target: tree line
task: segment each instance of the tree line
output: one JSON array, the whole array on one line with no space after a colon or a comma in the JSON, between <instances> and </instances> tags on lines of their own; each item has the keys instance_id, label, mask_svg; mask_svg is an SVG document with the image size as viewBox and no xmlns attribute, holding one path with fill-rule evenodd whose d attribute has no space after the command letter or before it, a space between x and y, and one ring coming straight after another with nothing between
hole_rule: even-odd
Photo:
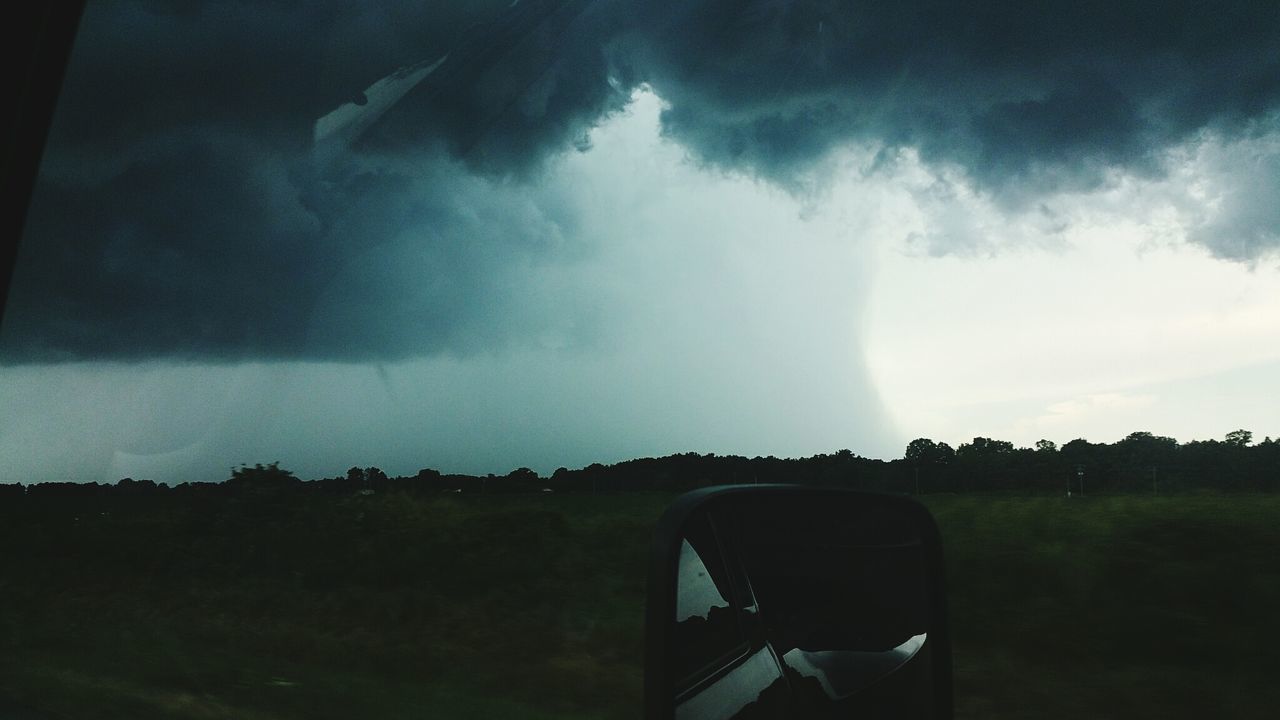
<instances>
[{"instance_id":1,"label":"tree line","mask_svg":"<svg viewBox=\"0 0 1280 720\"><path fill-rule=\"evenodd\" d=\"M127 477L114 484L62 482L0 484L0 502L25 497L145 496L172 493L195 496L272 497L297 494L344 495L394 492L427 493L608 493L630 491L681 491L714 485L740 483L794 483L912 494L955 493L1084 494L1222 492L1274 492L1280 489L1280 441L1268 437L1255 444L1248 430L1235 430L1222 439L1180 443L1170 437L1137 431L1114 443L1091 443L1080 438L1061 445L1042 439L1032 447L1015 447L1011 442L978 436L954 449L946 443L920 437L907 444L902 458L887 460L863 457L846 449L805 458L752 457L693 453L635 459L608 465L597 463L575 470L562 467L546 478L523 466L504 475L444 474L428 467L410 476L389 476L378 467L354 467L337 476L304 481L277 463L232 468L229 479L220 483L183 483L172 486Z\"/></svg>"}]
</instances>

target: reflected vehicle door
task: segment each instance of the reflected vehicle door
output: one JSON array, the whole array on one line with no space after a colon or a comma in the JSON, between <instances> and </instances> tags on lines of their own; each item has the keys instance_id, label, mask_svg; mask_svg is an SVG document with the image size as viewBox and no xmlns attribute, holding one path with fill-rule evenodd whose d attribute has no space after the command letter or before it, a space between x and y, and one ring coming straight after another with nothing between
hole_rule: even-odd
<instances>
[{"instance_id":1,"label":"reflected vehicle door","mask_svg":"<svg viewBox=\"0 0 1280 720\"><path fill-rule=\"evenodd\" d=\"M789 691L779 660L765 640L754 599L737 563L728 562L712 519L704 513L690 521L680 549L674 621L677 652L670 660L676 680L675 717L704 719L737 718L786 718Z\"/></svg>"}]
</instances>

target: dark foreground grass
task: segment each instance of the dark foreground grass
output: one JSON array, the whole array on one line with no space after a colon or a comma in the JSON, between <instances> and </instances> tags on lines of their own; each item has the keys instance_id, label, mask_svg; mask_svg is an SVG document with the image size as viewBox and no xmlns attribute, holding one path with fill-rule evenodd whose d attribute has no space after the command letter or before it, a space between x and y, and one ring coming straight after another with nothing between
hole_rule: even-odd
<instances>
[{"instance_id":1,"label":"dark foreground grass","mask_svg":"<svg viewBox=\"0 0 1280 720\"><path fill-rule=\"evenodd\" d=\"M1280 496L1222 497L993 498L926 497L944 535L955 652L957 716L969 718L1198 718L1275 718L1280 711L1280 529Z\"/></svg>"},{"instance_id":2,"label":"dark foreground grass","mask_svg":"<svg viewBox=\"0 0 1280 720\"><path fill-rule=\"evenodd\" d=\"M264 499L186 507L159 505L73 513L57 508L30 508L4 525L0 576L0 699L53 717L326 718L490 717L605 718L634 716L641 683L641 623L648 534L671 496L507 496L419 498L393 494L342 499L316 498L280 506Z\"/></svg>"},{"instance_id":3,"label":"dark foreground grass","mask_svg":"<svg viewBox=\"0 0 1280 720\"><path fill-rule=\"evenodd\" d=\"M12 506L0 511L0 717L65 718L623 718L639 716L645 562L649 532L671 495L416 497L393 495L280 503L264 499L184 505L154 500L91 508ZM1280 701L1279 669L1280 498L1004 498L926 497L942 529L948 562L960 718L1275 717Z\"/></svg>"}]
</instances>

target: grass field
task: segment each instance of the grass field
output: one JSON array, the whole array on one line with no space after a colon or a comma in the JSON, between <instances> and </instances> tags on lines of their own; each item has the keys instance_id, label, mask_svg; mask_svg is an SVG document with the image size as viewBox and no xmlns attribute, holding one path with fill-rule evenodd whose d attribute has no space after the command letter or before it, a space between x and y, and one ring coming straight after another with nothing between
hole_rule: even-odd
<instances>
[{"instance_id":1,"label":"grass field","mask_svg":"<svg viewBox=\"0 0 1280 720\"><path fill-rule=\"evenodd\" d=\"M106 507L6 507L0 513L0 717L24 718L626 718L639 716L645 553L651 526L672 496L663 494L412 497L392 494L341 499L310 497L294 503L224 502L189 505L155 499ZM1274 717L1280 704L1280 618L1280 496L1044 498L927 496L944 536L954 637L958 718Z\"/></svg>"},{"instance_id":2,"label":"grass field","mask_svg":"<svg viewBox=\"0 0 1280 720\"><path fill-rule=\"evenodd\" d=\"M1280 497L1151 497L1000 499L973 497L928 498L942 531L947 554L959 717L1075 717L1108 718L1274 717L1280 705L1280 686L1273 680L1280 666Z\"/></svg>"}]
</instances>

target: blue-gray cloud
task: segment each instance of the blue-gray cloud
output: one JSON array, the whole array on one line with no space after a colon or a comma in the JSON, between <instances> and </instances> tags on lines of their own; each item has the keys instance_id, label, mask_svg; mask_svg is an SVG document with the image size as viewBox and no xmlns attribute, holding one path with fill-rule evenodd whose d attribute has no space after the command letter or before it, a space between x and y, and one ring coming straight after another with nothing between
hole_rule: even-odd
<instances>
[{"instance_id":1,"label":"blue-gray cloud","mask_svg":"<svg viewBox=\"0 0 1280 720\"><path fill-rule=\"evenodd\" d=\"M146 357L367 359L481 351L520 342L580 310L537 297L536 267L581 253L566 204L537 182L548 157L584 147L591 128L625 105L635 87L647 82L667 103L662 129L708 165L749 172L788 186L834 147L851 142L917 150L926 163L957 167L983 192L1004 203L1026 206L1046 193L1096 189L1111 170L1159 176L1166 152L1207 132L1225 139L1276 132L1280 98L1280 7L1272 3L1123 2L851 3L826 0L651 2L596 0L455 3L168 3L122 1L91 3L75 53L20 255L0 346L5 361ZM312 144L315 122L396 69L442 58L447 60L352 142L348 154L318 163ZM1254 259L1280 242L1257 193L1240 192L1234 213L1191 235L1225 258ZM1274 185L1273 161L1256 171Z\"/></svg>"}]
</instances>

